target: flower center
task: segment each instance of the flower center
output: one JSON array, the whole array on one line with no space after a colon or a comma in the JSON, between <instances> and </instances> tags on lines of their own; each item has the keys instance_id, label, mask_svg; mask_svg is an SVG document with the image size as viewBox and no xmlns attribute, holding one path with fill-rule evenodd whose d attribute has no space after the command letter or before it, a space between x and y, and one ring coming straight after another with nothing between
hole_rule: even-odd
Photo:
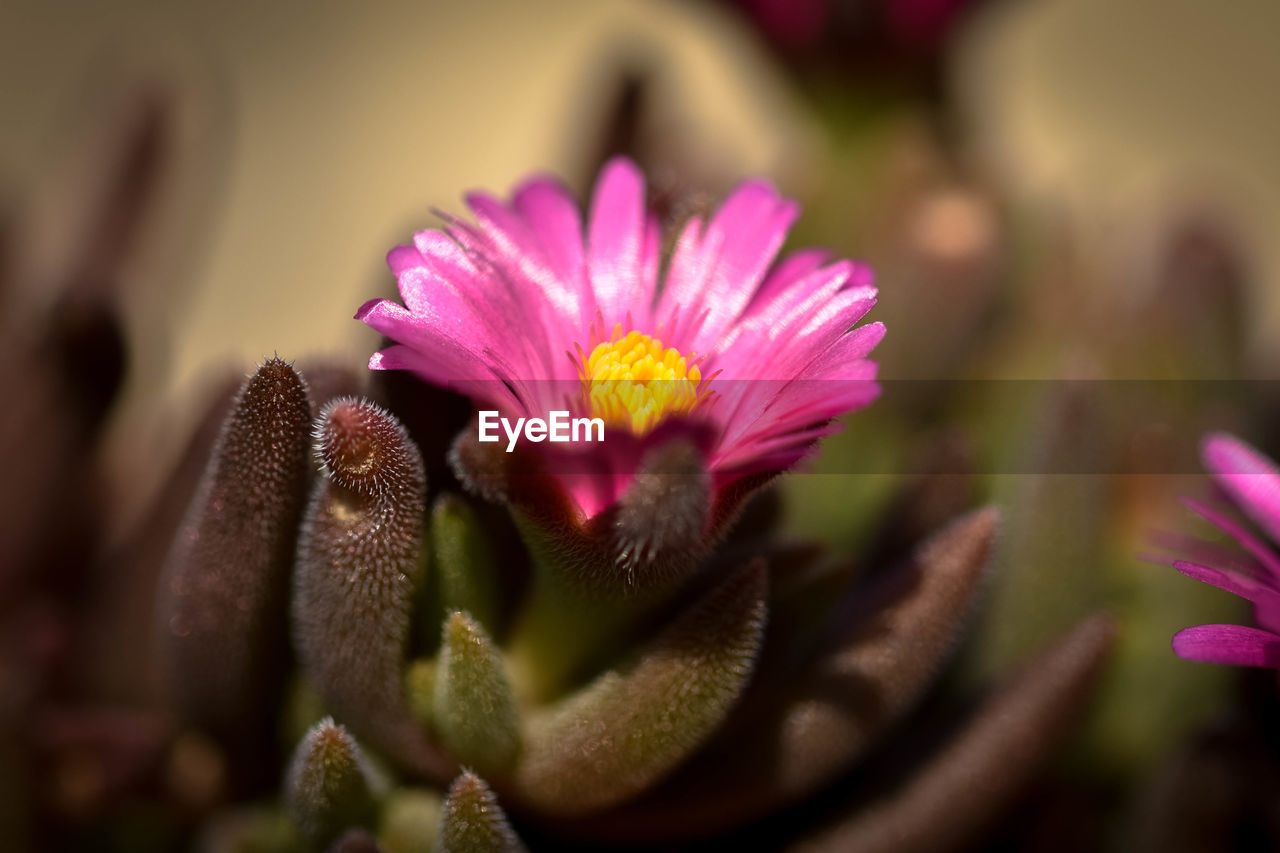
<instances>
[{"instance_id":1,"label":"flower center","mask_svg":"<svg viewBox=\"0 0 1280 853\"><path fill-rule=\"evenodd\" d=\"M585 400L593 417L599 417L611 426L626 425L638 436L647 433L669 414L684 414L692 410L704 397L700 395L701 371L694 361L696 354L683 355L674 348L665 348L660 340L634 330L623 334L623 325L617 323L610 339L596 345L588 357L579 349L580 365Z\"/></svg>"}]
</instances>

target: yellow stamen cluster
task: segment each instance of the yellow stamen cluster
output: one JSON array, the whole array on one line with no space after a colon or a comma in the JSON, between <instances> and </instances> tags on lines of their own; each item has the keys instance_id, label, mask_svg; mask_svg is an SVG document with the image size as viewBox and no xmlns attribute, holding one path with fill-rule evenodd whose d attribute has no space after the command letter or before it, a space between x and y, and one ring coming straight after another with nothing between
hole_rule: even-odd
<instances>
[{"instance_id":1,"label":"yellow stamen cluster","mask_svg":"<svg viewBox=\"0 0 1280 853\"><path fill-rule=\"evenodd\" d=\"M585 395L592 416L601 418L610 426L626 425L638 436L650 432L666 415L689 413L699 401L700 369L689 365L695 354L687 358L674 348L665 348L659 340L637 331L623 333L621 324L617 324L610 340L598 344L582 362L581 369Z\"/></svg>"}]
</instances>

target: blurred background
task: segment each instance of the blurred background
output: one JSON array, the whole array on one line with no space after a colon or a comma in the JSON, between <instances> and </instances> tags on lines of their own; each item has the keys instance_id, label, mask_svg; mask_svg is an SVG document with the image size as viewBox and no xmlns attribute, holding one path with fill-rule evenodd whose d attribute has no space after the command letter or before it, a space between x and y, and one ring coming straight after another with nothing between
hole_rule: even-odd
<instances>
[{"instance_id":1,"label":"blurred background","mask_svg":"<svg viewBox=\"0 0 1280 853\"><path fill-rule=\"evenodd\" d=\"M0 9L0 281L14 402L4 424L8 455L36 457L54 410L35 406L41 334L74 304L109 304L120 346L89 342L77 382L120 387L80 448L83 470L54 480L92 503L92 540L109 552L133 547L217 386L270 354L362 365L379 341L351 316L363 301L395 290L383 255L476 187L501 193L530 172L554 172L583 194L606 155L621 150L641 161L673 218L751 175L766 175L806 207L790 245L824 245L876 267L888 335L878 352L886 394L785 485L787 527L870 563L966 508L991 499L1005 511L999 566L956 677L980 684L1085 614L1102 607L1120 616L1121 644L1099 702L1051 785L1057 794L1036 826L1073 828L1085 842L1139 836L1169 802L1170 779L1230 728L1255 685L1239 674L1174 659L1167 641L1183 625L1242 618L1237 601L1140 558L1164 532L1194 527L1177 496L1204 492L1195 450L1206 429L1231 429L1270 454L1280 453L1274 380L1280 369L1280 116L1273 99L1280 82L1280 5L1264 0L1216 4L1174 0L785 0L470 2L304 3L5 2ZM95 640L54 689L10 659L0 671L0 692L59 693L70 706L94 697L134 708L152 694L134 682L148 613L123 603L150 582L101 573L27 596L20 579L4 584L6 619L31 661L62 661ZM92 813L96 788L62 790L75 773L26 794ZM29 509L5 524L48 527Z\"/></svg>"}]
</instances>

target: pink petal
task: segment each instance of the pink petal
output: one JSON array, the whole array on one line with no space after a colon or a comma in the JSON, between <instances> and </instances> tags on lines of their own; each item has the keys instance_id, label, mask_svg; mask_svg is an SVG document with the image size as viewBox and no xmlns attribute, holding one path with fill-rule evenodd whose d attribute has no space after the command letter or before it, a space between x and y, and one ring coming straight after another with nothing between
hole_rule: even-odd
<instances>
[{"instance_id":1,"label":"pink petal","mask_svg":"<svg viewBox=\"0 0 1280 853\"><path fill-rule=\"evenodd\" d=\"M1172 647L1175 654L1184 659L1209 663L1276 668L1280 668L1280 635L1261 629L1236 625L1213 624L1189 627L1178 632L1173 638Z\"/></svg>"},{"instance_id":2,"label":"pink petal","mask_svg":"<svg viewBox=\"0 0 1280 853\"><path fill-rule=\"evenodd\" d=\"M628 309L638 305L651 305L656 281L645 277L649 223L646 216L644 178L635 164L624 158L615 158L606 163L596 184L590 217L587 264L596 302L608 326L624 319Z\"/></svg>"},{"instance_id":3,"label":"pink petal","mask_svg":"<svg viewBox=\"0 0 1280 853\"><path fill-rule=\"evenodd\" d=\"M393 248L387 255L387 263L393 273L398 276L407 269L424 265L424 259L415 246L400 245Z\"/></svg>"},{"instance_id":4,"label":"pink petal","mask_svg":"<svg viewBox=\"0 0 1280 853\"><path fill-rule=\"evenodd\" d=\"M749 304L799 212L798 204L781 197L771 185L763 181L748 181L741 185L727 198L708 225L697 246L687 243L674 255L657 315L665 320L677 307L686 311L708 308L700 328L687 330L693 334L686 339L688 348L703 352L711 350ZM694 232L685 231L688 239Z\"/></svg>"},{"instance_id":5,"label":"pink petal","mask_svg":"<svg viewBox=\"0 0 1280 853\"><path fill-rule=\"evenodd\" d=\"M1232 436L1222 433L1208 435L1202 445L1202 455L1205 465L1246 514L1276 541L1280 541L1280 473L1271 461L1253 448Z\"/></svg>"},{"instance_id":6,"label":"pink petal","mask_svg":"<svg viewBox=\"0 0 1280 853\"><path fill-rule=\"evenodd\" d=\"M748 314L790 288L809 274L824 265L830 256L830 252L824 249L811 248L796 251L789 254L776 264L767 276L753 297L748 309Z\"/></svg>"},{"instance_id":7,"label":"pink petal","mask_svg":"<svg viewBox=\"0 0 1280 853\"><path fill-rule=\"evenodd\" d=\"M1251 601L1255 606L1255 618L1260 626L1269 630L1280 630L1280 591L1254 578L1227 570L1181 560L1173 562L1173 567L1185 575Z\"/></svg>"},{"instance_id":8,"label":"pink petal","mask_svg":"<svg viewBox=\"0 0 1280 853\"><path fill-rule=\"evenodd\" d=\"M543 249L548 265L563 286L572 294L577 313L576 322L585 327L590 321L589 311L593 296L587 274L583 243L582 225L577 203L563 186L551 179L535 179L524 184L516 191L513 203L537 237Z\"/></svg>"},{"instance_id":9,"label":"pink petal","mask_svg":"<svg viewBox=\"0 0 1280 853\"><path fill-rule=\"evenodd\" d=\"M1233 538L1253 556L1260 561L1263 566L1273 577L1280 579L1280 560L1268 545L1250 532L1242 525L1237 523L1227 516L1192 498L1182 498L1183 504Z\"/></svg>"}]
</instances>

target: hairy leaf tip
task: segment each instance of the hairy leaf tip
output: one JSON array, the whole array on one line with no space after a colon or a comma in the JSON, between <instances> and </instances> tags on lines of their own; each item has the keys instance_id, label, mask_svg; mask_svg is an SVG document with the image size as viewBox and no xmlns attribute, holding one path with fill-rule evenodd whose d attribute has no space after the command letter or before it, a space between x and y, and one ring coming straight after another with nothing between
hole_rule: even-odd
<instances>
[{"instance_id":1,"label":"hairy leaf tip","mask_svg":"<svg viewBox=\"0 0 1280 853\"><path fill-rule=\"evenodd\" d=\"M465 613L455 612L445 620L441 649L434 686L433 721L443 742L460 761L491 777L507 773L514 763L520 746L519 716L501 656L481 627Z\"/></svg>"},{"instance_id":2,"label":"hairy leaf tip","mask_svg":"<svg viewBox=\"0 0 1280 853\"><path fill-rule=\"evenodd\" d=\"M208 468L170 552L161 585L158 608L163 659L181 711L191 719L223 731L240 731L269 711L263 706L281 680L279 670L285 645L288 578L309 475L307 452L310 409L307 385L289 363L273 357L245 382L221 431Z\"/></svg>"},{"instance_id":3,"label":"hairy leaf tip","mask_svg":"<svg viewBox=\"0 0 1280 853\"><path fill-rule=\"evenodd\" d=\"M293 624L295 642L306 674L335 716L362 738L418 772L443 782L453 776L453 768L432 746L410 712L404 696L403 673L410 628L410 617L422 572L421 556L426 484L420 455L397 420L371 403L343 399L328 405L314 435L326 475L317 482L303 523L294 575Z\"/></svg>"},{"instance_id":4,"label":"hairy leaf tip","mask_svg":"<svg viewBox=\"0 0 1280 853\"><path fill-rule=\"evenodd\" d=\"M516 835L491 789L480 777L469 771L464 771L450 786L443 807L437 849L446 853L517 853L526 849Z\"/></svg>"},{"instance_id":5,"label":"hairy leaf tip","mask_svg":"<svg viewBox=\"0 0 1280 853\"><path fill-rule=\"evenodd\" d=\"M371 826L374 810L370 773L366 760L354 739L330 718L326 718L311 729L295 750L286 778L284 799L287 810L308 842L317 849L323 849L349 828Z\"/></svg>"},{"instance_id":6,"label":"hairy leaf tip","mask_svg":"<svg viewBox=\"0 0 1280 853\"><path fill-rule=\"evenodd\" d=\"M707 530L710 511L712 483L700 453L692 444L684 441L671 441L648 454L630 487L620 501L614 528L615 564L625 572L629 583L646 585L673 576L681 576L704 555L708 547Z\"/></svg>"}]
</instances>

